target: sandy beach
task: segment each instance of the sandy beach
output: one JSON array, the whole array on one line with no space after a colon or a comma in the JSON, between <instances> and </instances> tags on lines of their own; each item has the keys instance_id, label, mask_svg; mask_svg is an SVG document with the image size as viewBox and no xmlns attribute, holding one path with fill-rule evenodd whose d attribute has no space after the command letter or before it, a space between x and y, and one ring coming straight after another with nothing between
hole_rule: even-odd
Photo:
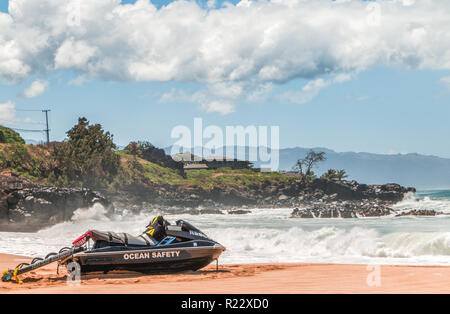
<instances>
[{"instance_id":1,"label":"sandy beach","mask_svg":"<svg viewBox=\"0 0 450 314\"><path fill-rule=\"evenodd\" d=\"M186 293L190 294L213 293L255 293L259 294L272 293L428 293L450 293L450 267L396 266L389 266L369 267L365 265L311 264L260 264L220 265L217 273L213 264L200 271L168 275L144 275L133 273L119 272L106 274L91 274L83 276L80 285L67 285L65 270L60 270L60 274L56 274L56 263L22 276L23 284L19 285L12 282L0 282L0 293L156 293ZM29 260L28 258L4 254L0 254L0 267L2 271L12 267L18 263Z\"/></svg>"}]
</instances>

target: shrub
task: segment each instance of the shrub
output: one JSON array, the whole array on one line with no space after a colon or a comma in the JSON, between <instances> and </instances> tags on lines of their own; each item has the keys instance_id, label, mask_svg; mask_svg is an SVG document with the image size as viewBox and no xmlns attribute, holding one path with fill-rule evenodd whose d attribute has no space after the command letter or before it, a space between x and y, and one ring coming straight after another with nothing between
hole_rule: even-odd
<instances>
[{"instance_id":1,"label":"shrub","mask_svg":"<svg viewBox=\"0 0 450 314\"><path fill-rule=\"evenodd\" d=\"M120 166L120 157L114 151L116 147L113 141L113 136L108 132L104 132L100 124L90 125L86 118L79 118L77 125L67 132L68 139L61 144L55 147L52 153L55 164L53 180L62 185L66 185L66 183L92 188L103 188L113 181L114 177L117 173Z\"/></svg>"}]
</instances>

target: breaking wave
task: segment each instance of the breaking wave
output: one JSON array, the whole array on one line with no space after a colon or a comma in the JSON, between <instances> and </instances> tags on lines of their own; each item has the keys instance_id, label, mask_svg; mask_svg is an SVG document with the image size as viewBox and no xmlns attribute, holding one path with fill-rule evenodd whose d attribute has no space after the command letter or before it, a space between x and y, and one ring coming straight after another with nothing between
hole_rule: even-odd
<instances>
[{"instance_id":1,"label":"breaking wave","mask_svg":"<svg viewBox=\"0 0 450 314\"><path fill-rule=\"evenodd\" d=\"M185 219L197 226L212 238L224 245L227 249L221 257L221 263L271 263L280 262L384 264L415 265L450 265L450 216L434 217L421 217L345 219L289 219L291 208L279 209L253 209L251 214L241 215L166 215L167 220ZM68 245L79 236L90 229L120 231L136 234L141 233L148 222L156 213L151 211L135 215L125 211L118 215L108 216L105 209L98 203L90 208L77 210L70 221L53 226L35 233L22 233L0 232L0 252L31 256L42 256ZM403 201L394 206L396 210L419 209L430 209L450 213L450 198L447 191L432 195L428 193L408 194Z\"/></svg>"},{"instance_id":2,"label":"breaking wave","mask_svg":"<svg viewBox=\"0 0 450 314\"><path fill-rule=\"evenodd\" d=\"M419 210L425 209L429 210L433 210L445 213L450 213L450 199L442 197L443 198L436 198L431 195L434 193L428 193L424 195L412 193L408 193L403 200L395 205L394 209L399 211L410 210L410 209Z\"/></svg>"},{"instance_id":3,"label":"breaking wave","mask_svg":"<svg viewBox=\"0 0 450 314\"><path fill-rule=\"evenodd\" d=\"M72 217L71 220L74 221L83 221L87 220L104 221L109 221L110 219L106 216L107 212L107 210L99 203L95 203L92 207L85 209L78 209L74 212Z\"/></svg>"},{"instance_id":4,"label":"breaking wave","mask_svg":"<svg viewBox=\"0 0 450 314\"><path fill-rule=\"evenodd\" d=\"M229 249L224 255L224 261L228 263L271 262L360 263L403 264L450 264L450 232L434 233L393 233L382 236L375 230L356 227L348 230L331 227L326 227L316 230L308 231L298 228L292 228L284 232L264 229L250 230L231 228L216 231L210 234Z\"/></svg>"}]
</instances>

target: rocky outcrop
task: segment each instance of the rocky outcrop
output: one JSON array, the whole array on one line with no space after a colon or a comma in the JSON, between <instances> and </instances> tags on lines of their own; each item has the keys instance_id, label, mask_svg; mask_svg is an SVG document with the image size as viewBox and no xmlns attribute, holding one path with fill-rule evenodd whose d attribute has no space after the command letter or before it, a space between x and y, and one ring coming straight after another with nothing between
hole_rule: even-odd
<instances>
[{"instance_id":1,"label":"rocky outcrop","mask_svg":"<svg viewBox=\"0 0 450 314\"><path fill-rule=\"evenodd\" d=\"M376 185L370 185L360 184L355 181L333 181L318 179L308 183L297 181L289 181L283 182L266 180L260 184L244 185L235 189L215 187L210 190L205 190L197 186L187 185L178 186L164 185L155 185L145 188L135 187L125 190L119 195L111 195L111 199L115 200L118 208L127 208L137 212L142 208L147 209L157 210L163 213L191 213L195 214L214 213L219 209L230 214L246 214L250 208L278 208L285 207L298 208L292 213L292 217L311 218L315 217L330 218L339 217L343 218L364 217L375 217L393 214L392 205L402 200L407 192L415 192L415 188L406 188L396 184Z\"/></svg>"},{"instance_id":2,"label":"rocky outcrop","mask_svg":"<svg viewBox=\"0 0 450 314\"><path fill-rule=\"evenodd\" d=\"M432 210L412 210L408 211L405 211L401 213L396 215L396 217L413 216L432 216L443 215L445 214Z\"/></svg>"},{"instance_id":3,"label":"rocky outcrop","mask_svg":"<svg viewBox=\"0 0 450 314\"><path fill-rule=\"evenodd\" d=\"M266 180L260 184L244 185L238 188L221 188L217 186L208 191L197 186L183 185L176 186L166 185L152 185L144 188L133 186L128 189L124 189L120 194L110 195L110 199L114 200L119 208L137 204L150 203L154 206L189 208L201 207L210 208L249 207L300 207L318 201L327 203L335 201L352 201L356 202L373 201L377 204L393 204L402 200L407 192L415 192L415 188L406 188L396 184L376 185L359 184L355 181L333 181L318 179L308 183L303 183L299 181L289 181L283 182Z\"/></svg>"},{"instance_id":4,"label":"rocky outcrop","mask_svg":"<svg viewBox=\"0 0 450 314\"><path fill-rule=\"evenodd\" d=\"M375 202L363 201L342 201L344 202L322 203L315 203L307 205L301 208L295 208L291 214L291 218L350 218L373 217L378 217L390 215L394 213L394 211L386 205Z\"/></svg>"},{"instance_id":5,"label":"rocky outcrop","mask_svg":"<svg viewBox=\"0 0 450 314\"><path fill-rule=\"evenodd\" d=\"M395 212L391 207L396 203L402 200L407 193L417 191L413 188L406 188L397 184L375 185L358 184L356 181L335 181L317 180L312 183L310 188L316 191L305 196L302 203L290 213L292 218L350 218L373 217L381 217L395 214Z\"/></svg>"},{"instance_id":6,"label":"rocky outcrop","mask_svg":"<svg viewBox=\"0 0 450 314\"><path fill-rule=\"evenodd\" d=\"M396 184L376 185L359 184L355 181L331 181L319 179L306 183L298 181L265 181L258 184L244 185L234 188L217 186L209 190L193 185L166 185L151 183L144 185L131 185L122 189L117 193L108 195L108 199L96 192L85 189L61 188L42 186L12 174L0 175L0 230L17 230L30 231L70 219L76 209L89 207L98 201L111 211L115 208L108 200L112 200L116 208L136 213L147 209L163 213L180 214L184 213L195 214L245 214L250 213L249 209L258 207L273 208L287 207L296 208L292 213L292 217L307 218L333 218L376 217L394 214L390 206L404 198L405 193L416 191L412 188L406 188Z\"/></svg>"},{"instance_id":7,"label":"rocky outcrop","mask_svg":"<svg viewBox=\"0 0 450 314\"><path fill-rule=\"evenodd\" d=\"M69 220L73 216L73 212L80 208L86 208L90 207L96 203L100 203L111 212L113 208L110 202L99 193L87 189L65 188L59 188L39 185L10 173L0 175L0 231L10 230L21 231L30 231L61 222Z\"/></svg>"},{"instance_id":8,"label":"rocky outcrop","mask_svg":"<svg viewBox=\"0 0 450 314\"><path fill-rule=\"evenodd\" d=\"M228 211L228 214L237 215L243 215L252 213L251 211L247 210L232 210Z\"/></svg>"}]
</instances>

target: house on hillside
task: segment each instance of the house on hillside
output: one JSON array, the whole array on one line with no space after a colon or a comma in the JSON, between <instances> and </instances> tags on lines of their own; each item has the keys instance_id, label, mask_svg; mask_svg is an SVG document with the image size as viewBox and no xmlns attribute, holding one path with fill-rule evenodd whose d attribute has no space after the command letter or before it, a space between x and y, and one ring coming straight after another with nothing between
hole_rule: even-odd
<instances>
[{"instance_id":1,"label":"house on hillside","mask_svg":"<svg viewBox=\"0 0 450 314\"><path fill-rule=\"evenodd\" d=\"M235 158L231 158L224 156L211 156L203 158L200 157L187 152L173 155L172 157L174 160L183 162L185 170L204 169L209 169L230 168L234 170L239 169L253 169L253 164L249 161L243 160L239 160Z\"/></svg>"},{"instance_id":2,"label":"house on hillside","mask_svg":"<svg viewBox=\"0 0 450 314\"><path fill-rule=\"evenodd\" d=\"M206 164L200 163L191 163L189 164L185 164L184 166L184 170L200 170L209 169L209 168Z\"/></svg>"},{"instance_id":3,"label":"house on hillside","mask_svg":"<svg viewBox=\"0 0 450 314\"><path fill-rule=\"evenodd\" d=\"M210 169L217 169L227 167L235 170L236 169L250 169L254 166L251 162L247 161L239 160L235 158L230 158L222 156L210 156L203 159L201 163L205 163Z\"/></svg>"}]
</instances>

